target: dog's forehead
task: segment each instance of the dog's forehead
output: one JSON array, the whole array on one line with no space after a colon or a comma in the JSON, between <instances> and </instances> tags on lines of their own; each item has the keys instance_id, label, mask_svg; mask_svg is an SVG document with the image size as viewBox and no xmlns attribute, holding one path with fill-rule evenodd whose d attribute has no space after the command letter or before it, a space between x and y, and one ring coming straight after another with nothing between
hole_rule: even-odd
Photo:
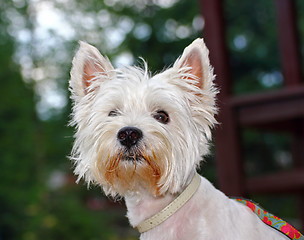
<instances>
[{"instance_id":1,"label":"dog's forehead","mask_svg":"<svg viewBox=\"0 0 304 240\"><path fill-rule=\"evenodd\" d=\"M122 91L126 94L130 94L139 96L149 93L168 90L172 88L172 84L169 83L168 78L171 76L165 72L159 73L151 76L146 70L138 68L129 67L129 68L118 69L117 72L116 78L108 82L108 86L114 90L118 90Z\"/></svg>"},{"instance_id":2,"label":"dog's forehead","mask_svg":"<svg viewBox=\"0 0 304 240\"><path fill-rule=\"evenodd\" d=\"M163 72L152 76L143 70L137 68L133 69L125 69L119 70L116 78L102 84L100 93L103 100L107 101L108 105L116 105L112 108L116 107L127 112L133 112L152 111L158 108L163 108L163 106L168 104L175 105L180 100L171 100L179 98L178 91L175 90L176 86L169 83L168 78L169 77L167 73Z\"/></svg>"}]
</instances>

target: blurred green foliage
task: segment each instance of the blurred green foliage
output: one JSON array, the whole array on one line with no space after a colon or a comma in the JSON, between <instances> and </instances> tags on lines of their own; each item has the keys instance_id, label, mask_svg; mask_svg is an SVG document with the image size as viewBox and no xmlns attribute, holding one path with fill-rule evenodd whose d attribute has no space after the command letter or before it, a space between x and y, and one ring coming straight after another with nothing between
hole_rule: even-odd
<instances>
[{"instance_id":1,"label":"blurred green foliage","mask_svg":"<svg viewBox=\"0 0 304 240\"><path fill-rule=\"evenodd\" d=\"M130 0L126 1L110 0L101 1L97 0L80 1L74 0L14 0L0 2L0 78L1 82L0 109L0 240L71 239L136 239L137 233L129 229L122 203L114 205L103 196L99 187L88 191L83 183L76 185L72 172L72 165L67 158L73 142L73 130L67 126L70 109L67 84L72 57L77 47L77 40L83 40L95 45L117 65L125 63L138 63L139 55L147 60L152 72L161 71L164 66L169 66L190 42L201 35L204 22L199 11L200 7L198 1L178 0ZM228 28L227 40L231 56L231 66L235 81L234 92L240 94L282 87L282 82L277 45L275 15L272 1L247 1L226 0L224 6ZM247 153L256 152L248 164L249 172L255 174L276 166L276 160L271 164L255 160L259 154L267 156L266 152L273 156L282 149L273 151L278 145L285 149L288 144L288 138L262 135L249 131L244 133L247 144L245 148ZM204 174L215 181L214 163L211 158L204 166ZM303 41L304 17L299 15L299 27ZM303 1L297 1L298 9L304 10Z\"/></svg>"},{"instance_id":2,"label":"blurred green foliage","mask_svg":"<svg viewBox=\"0 0 304 240\"><path fill-rule=\"evenodd\" d=\"M283 80L282 74L280 70L280 58L278 48L276 18L276 13L274 1L255 1L254 5L247 1L241 1L232 0L226 1L225 12L226 20L229 27L227 30L227 37L229 44L229 48L232 53L230 56L232 76L235 81L234 90L235 94L243 94L281 87Z\"/></svg>"},{"instance_id":3,"label":"blurred green foliage","mask_svg":"<svg viewBox=\"0 0 304 240\"><path fill-rule=\"evenodd\" d=\"M47 1L16 0L0 2L0 46L1 50L0 61L0 77L2 85L2 93L0 97L0 142L1 146L0 157L1 161L0 176L0 239L10 240L61 239L127 239L136 239L137 233L129 228L122 202L112 206L97 187L88 191L84 183L76 185L72 172L72 165L66 157L71 149L73 130L67 127L70 109L67 84L72 57L77 47L77 40L83 40L94 44L113 60L125 52L132 53L131 60L137 62L137 57L142 56L147 59L153 71L160 70L166 64L171 64L190 40L200 36L200 27L193 28L193 18L198 20L199 14L197 3L189 1L172 1L172 6L164 6L148 1L93 1L79 1L73 0L59 1ZM165 25L170 18L172 34L168 34ZM175 36L175 29L182 27L179 31L183 38Z\"/></svg>"}]
</instances>

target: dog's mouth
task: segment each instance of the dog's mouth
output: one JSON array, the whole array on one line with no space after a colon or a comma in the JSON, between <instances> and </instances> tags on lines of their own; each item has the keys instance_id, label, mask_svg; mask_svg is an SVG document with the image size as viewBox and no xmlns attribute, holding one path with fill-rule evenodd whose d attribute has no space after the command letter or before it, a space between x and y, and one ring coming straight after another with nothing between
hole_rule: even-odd
<instances>
[{"instance_id":1,"label":"dog's mouth","mask_svg":"<svg viewBox=\"0 0 304 240\"><path fill-rule=\"evenodd\" d=\"M100 165L99 170L104 173L106 181L111 185L116 188L121 188L118 192L128 190L133 191L137 190L139 186L144 186L142 187L147 188L155 195L159 195L159 186L158 182L162 174L163 166L158 161L157 154L151 151L151 153L147 152L145 147L133 147L132 149L120 148L118 152L114 155L109 157L107 161Z\"/></svg>"},{"instance_id":2,"label":"dog's mouth","mask_svg":"<svg viewBox=\"0 0 304 240\"><path fill-rule=\"evenodd\" d=\"M144 157L139 153L138 152L134 152L126 151L122 156L121 160L123 161L130 162L134 163L135 162L139 163L144 161Z\"/></svg>"}]
</instances>

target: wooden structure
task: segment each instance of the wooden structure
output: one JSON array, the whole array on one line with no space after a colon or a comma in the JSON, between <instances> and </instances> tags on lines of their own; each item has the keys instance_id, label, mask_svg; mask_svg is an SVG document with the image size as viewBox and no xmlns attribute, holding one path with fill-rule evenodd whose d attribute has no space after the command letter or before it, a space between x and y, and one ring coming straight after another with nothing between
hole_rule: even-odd
<instances>
[{"instance_id":1,"label":"wooden structure","mask_svg":"<svg viewBox=\"0 0 304 240\"><path fill-rule=\"evenodd\" d=\"M210 52L211 63L214 67L217 78L217 83L220 87L219 102L220 112L218 119L222 126L215 131L216 160L218 177L220 189L230 196L245 196L253 193L266 194L272 193L297 194L301 200L300 216L304 225L304 87L301 69L300 50L298 39L295 0L274 0L277 14L278 37L282 71L284 78L284 88L266 93L254 94L236 97L232 95L232 84L225 33L225 25L223 13L223 0L200 0L205 23L204 36ZM288 131L293 137L293 147L292 152L294 165L294 169L287 172L279 172L269 175L250 178L244 174L244 161L241 147L240 130L245 127L252 127L277 131Z\"/></svg>"}]
</instances>

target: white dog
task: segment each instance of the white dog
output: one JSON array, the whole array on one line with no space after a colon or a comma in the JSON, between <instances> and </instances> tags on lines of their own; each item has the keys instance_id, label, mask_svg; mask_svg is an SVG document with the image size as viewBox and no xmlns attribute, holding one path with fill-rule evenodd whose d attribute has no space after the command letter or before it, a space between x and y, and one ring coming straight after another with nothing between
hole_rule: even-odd
<instances>
[{"instance_id":1,"label":"white dog","mask_svg":"<svg viewBox=\"0 0 304 240\"><path fill-rule=\"evenodd\" d=\"M202 39L197 39L185 49L182 55L172 67L154 76L150 76L145 63L144 69L133 67L114 69L108 59L103 57L96 48L82 42L73 62L71 73L70 88L74 105L71 124L76 126L75 141L71 157L75 164L75 174L89 183L99 184L108 196L124 196L127 207L130 224L141 232L140 240L268 240L292 239L265 224L248 206L227 197L204 178L197 175L196 170L203 156L208 153L208 142L211 138L211 130L216 122L214 116L217 111L215 100L217 91L213 83L214 77L212 68L209 63L208 51ZM295 239L300 239L299 234L293 227ZM291 230L287 234L292 235Z\"/></svg>"}]
</instances>

